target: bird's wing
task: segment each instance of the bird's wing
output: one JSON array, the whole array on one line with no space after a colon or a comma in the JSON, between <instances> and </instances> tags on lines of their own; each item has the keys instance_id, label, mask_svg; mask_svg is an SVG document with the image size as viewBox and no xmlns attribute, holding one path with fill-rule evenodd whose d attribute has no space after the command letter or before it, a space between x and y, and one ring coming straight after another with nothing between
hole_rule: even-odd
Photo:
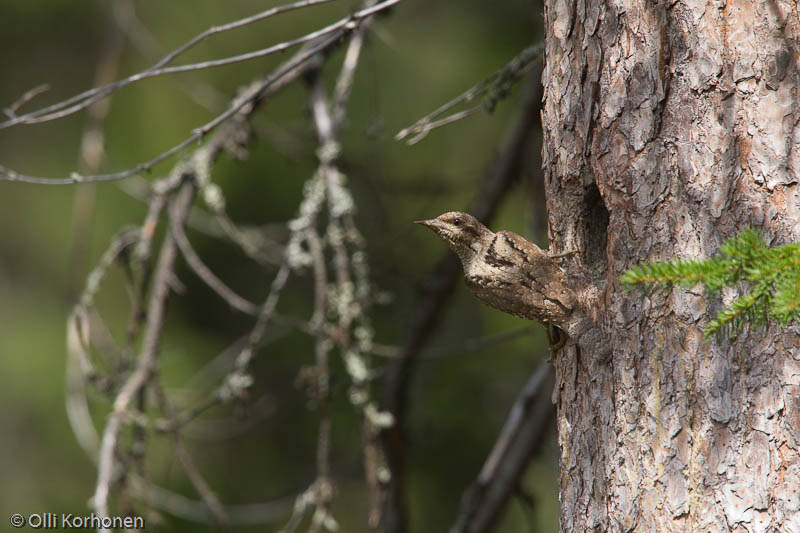
<instances>
[{"instance_id":1,"label":"bird's wing","mask_svg":"<svg viewBox=\"0 0 800 533\"><path fill-rule=\"evenodd\" d=\"M527 278L538 288L551 299L557 300L566 309L571 310L576 304L573 290L569 286L566 275L554 261L543 250L533 243L515 233L508 231L500 231L506 239L507 244L522 252L523 262L522 267Z\"/></svg>"},{"instance_id":2,"label":"bird's wing","mask_svg":"<svg viewBox=\"0 0 800 533\"><path fill-rule=\"evenodd\" d=\"M472 291L486 303L503 311L525 318L556 323L569 317L576 304L574 294L568 285L566 276L547 254L533 243L510 231L500 231L485 252L484 261L488 264L501 269L508 274L500 277L467 276L467 284Z\"/></svg>"}]
</instances>

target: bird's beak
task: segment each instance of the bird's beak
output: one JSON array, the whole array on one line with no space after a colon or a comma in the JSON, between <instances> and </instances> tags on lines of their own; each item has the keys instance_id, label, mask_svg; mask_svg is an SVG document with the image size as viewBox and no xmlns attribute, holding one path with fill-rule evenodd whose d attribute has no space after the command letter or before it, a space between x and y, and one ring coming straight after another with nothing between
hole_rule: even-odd
<instances>
[{"instance_id":1,"label":"bird's beak","mask_svg":"<svg viewBox=\"0 0 800 533\"><path fill-rule=\"evenodd\" d=\"M440 226L440 222L436 219L432 219L428 220L422 220L414 221L414 223L422 225L427 227L433 231L438 233L438 230Z\"/></svg>"}]
</instances>

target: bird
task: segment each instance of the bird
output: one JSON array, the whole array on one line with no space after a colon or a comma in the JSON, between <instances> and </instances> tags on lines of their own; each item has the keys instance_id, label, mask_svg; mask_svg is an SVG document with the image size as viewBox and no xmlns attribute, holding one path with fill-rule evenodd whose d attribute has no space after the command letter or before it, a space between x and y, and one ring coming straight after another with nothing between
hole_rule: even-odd
<instances>
[{"instance_id":1,"label":"bird","mask_svg":"<svg viewBox=\"0 0 800 533\"><path fill-rule=\"evenodd\" d=\"M551 256L535 244L511 231L493 232L471 214L451 210L433 219L414 221L433 231L461 260L466 286L480 300L491 307L524 319L533 320L549 325L564 326L569 334L578 315L576 297L565 274L552 258L570 254Z\"/></svg>"},{"instance_id":2,"label":"bird","mask_svg":"<svg viewBox=\"0 0 800 533\"><path fill-rule=\"evenodd\" d=\"M458 211L450 211L430 220L417 220L416 222L434 231L458 256L464 269L464 280L470 291L484 303L501 311L523 318L540 322L563 322L569 318L576 306L575 295L570 287L565 274L544 250L512 231L493 232L472 215Z\"/></svg>"}]
</instances>

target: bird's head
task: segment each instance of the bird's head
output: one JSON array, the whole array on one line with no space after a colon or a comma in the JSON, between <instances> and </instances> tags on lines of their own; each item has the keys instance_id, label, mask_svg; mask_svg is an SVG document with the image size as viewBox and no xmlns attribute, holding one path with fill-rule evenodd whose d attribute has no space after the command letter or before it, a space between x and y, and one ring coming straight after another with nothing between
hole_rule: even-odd
<instances>
[{"instance_id":1,"label":"bird's head","mask_svg":"<svg viewBox=\"0 0 800 533\"><path fill-rule=\"evenodd\" d=\"M437 234L459 257L465 266L490 243L492 232L472 215L461 212L447 212L433 219L416 221L416 223L426 226Z\"/></svg>"}]
</instances>

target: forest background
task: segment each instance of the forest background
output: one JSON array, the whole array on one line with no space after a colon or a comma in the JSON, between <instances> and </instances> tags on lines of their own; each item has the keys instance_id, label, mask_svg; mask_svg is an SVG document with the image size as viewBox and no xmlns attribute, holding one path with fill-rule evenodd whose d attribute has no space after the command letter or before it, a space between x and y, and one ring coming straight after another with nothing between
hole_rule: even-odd
<instances>
[{"instance_id":1,"label":"forest background","mask_svg":"<svg viewBox=\"0 0 800 533\"><path fill-rule=\"evenodd\" d=\"M489 75L542 36L540 6L524 1L440 3L406 0L373 22L357 69L342 131L339 164L356 203L356 221L365 240L372 283L385 298L370 310L377 352L372 357L372 393L380 399L383 375L407 337L425 296L425 281L446 252L438 240L411 221L467 208L501 160L540 65L489 113L482 112L433 132L413 147L394 139L396 133ZM76 441L65 410L67 318L91 270L120 228L141 222L148 206L135 195L137 179L94 185L46 186L1 182L0 192L0 515L52 512L86 513L98 471ZM407 499L413 531L444 531L454 522L463 493L478 473L520 388L547 353L540 327L479 305L460 283L421 350L409 391ZM27 106L50 104L96 85L98 69L111 48L118 47L117 78L138 72L204 29L266 9L265 4L241 0L181 2L9 1L0 4L0 60L4 73L0 101L6 107L31 88L46 82L51 87ZM186 429L186 443L200 470L224 504L275 502L274 529L285 525L296 497L314 480L318 416L297 379L303 368L314 363L314 337L287 325L270 329L253 365L252 405L244 410L219 405ZM255 114L245 160L223 155L213 167L213 181L223 189L229 214L238 224L262 232L281 247L287 238L286 222L296 216L304 185L317 167L318 142L310 116L307 85L296 82ZM224 67L150 79L115 92L101 129L106 143L100 171L125 170L164 151L224 108L238 89L289 58L289 52ZM170 300L160 359L166 390L187 399L197 383L203 384L230 342L252 328L252 317L235 312L179 261L177 273L183 289ZM332 466L336 489L332 511L344 531L366 530L366 509L358 421L348 400L345 364L332 355ZM87 116L85 111L60 120L0 131L0 165L28 174L63 178L80 166L79 153ZM286 14L207 40L182 58L187 62L229 56L297 37L347 15L358 5L334 2ZM533 463L497 531L553 531L557 526L557 459L554 433ZM540 154L541 137L537 118L510 195L502 201L491 227L511 229L546 247ZM194 248L228 285L258 302L266 296L274 272L249 260L234 246L201 230L202 225L188 229ZM168 437L155 435L146 462L151 480L189 497L197 497L172 453ZM97 300L113 335L122 335L129 306L122 269L112 266ZM291 277L278 305L280 314L306 321L314 309L310 273ZM90 394L97 428L104 425L111 399L98 393ZM195 523L163 513L157 516L172 530L195 530ZM322 72L334 80L345 46L335 49ZM152 181L166 175L180 156L155 167L144 179Z\"/></svg>"}]
</instances>

